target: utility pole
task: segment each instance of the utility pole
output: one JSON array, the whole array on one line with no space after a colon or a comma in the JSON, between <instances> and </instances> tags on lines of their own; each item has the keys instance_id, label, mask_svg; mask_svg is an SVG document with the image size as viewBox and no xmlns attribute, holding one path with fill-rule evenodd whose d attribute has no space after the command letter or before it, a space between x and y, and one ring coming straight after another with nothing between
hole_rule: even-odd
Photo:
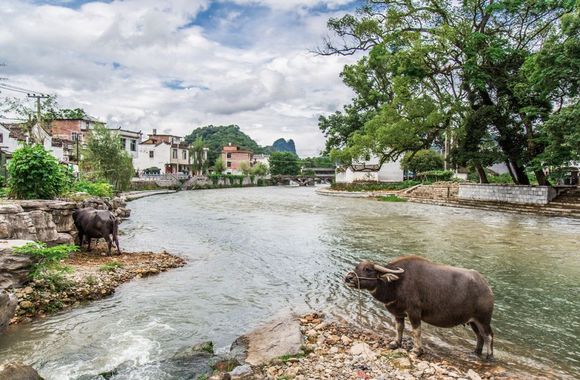
<instances>
[{"instance_id":1,"label":"utility pole","mask_svg":"<svg viewBox=\"0 0 580 380\"><path fill-rule=\"evenodd\" d=\"M40 100L43 99L49 98L49 95L42 94L38 93L27 93L28 98L35 98L36 100L37 112L37 121L38 125L42 128L41 121L41 107ZM33 125L29 125L29 136L33 137L32 129ZM42 142L38 141L34 141L39 144ZM35 137L34 140L38 140Z\"/></svg>"}]
</instances>

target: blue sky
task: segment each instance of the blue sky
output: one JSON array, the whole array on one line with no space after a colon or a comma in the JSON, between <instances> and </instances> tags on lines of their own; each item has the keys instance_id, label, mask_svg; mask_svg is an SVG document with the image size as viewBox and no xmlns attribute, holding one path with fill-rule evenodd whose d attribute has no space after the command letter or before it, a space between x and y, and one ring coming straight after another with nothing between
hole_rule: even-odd
<instances>
[{"instance_id":1,"label":"blue sky","mask_svg":"<svg viewBox=\"0 0 580 380\"><path fill-rule=\"evenodd\" d=\"M11 84L55 94L63 106L84 108L93 115L112 124L147 133L153 129L183 135L198 127L209 124L235 124L263 145L269 145L278 138L293 138L301 155L314 155L324 146L324 139L317 126L318 116L339 110L352 96L338 76L343 66L354 61L354 57L321 57L311 53L327 34L326 23L329 17L338 17L353 9L356 3L348 0L245 0L223 1L197 0L116 0L112 1L60 0L4 0L0 12L0 61L8 65L0 69L0 76L8 77Z\"/></svg>"}]
</instances>

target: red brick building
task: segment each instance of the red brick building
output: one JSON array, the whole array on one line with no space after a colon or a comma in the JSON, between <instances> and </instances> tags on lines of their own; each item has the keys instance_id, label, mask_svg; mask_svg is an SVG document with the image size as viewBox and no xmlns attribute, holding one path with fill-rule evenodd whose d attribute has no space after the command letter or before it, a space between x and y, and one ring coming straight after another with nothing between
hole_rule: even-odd
<instances>
[{"instance_id":1,"label":"red brick building","mask_svg":"<svg viewBox=\"0 0 580 380\"><path fill-rule=\"evenodd\" d=\"M245 150L231 144L227 146L224 146L222 150L221 157L226 167L226 171L230 173L239 172L241 163L246 162L250 165L251 161L252 163L253 152L249 150Z\"/></svg>"}]
</instances>

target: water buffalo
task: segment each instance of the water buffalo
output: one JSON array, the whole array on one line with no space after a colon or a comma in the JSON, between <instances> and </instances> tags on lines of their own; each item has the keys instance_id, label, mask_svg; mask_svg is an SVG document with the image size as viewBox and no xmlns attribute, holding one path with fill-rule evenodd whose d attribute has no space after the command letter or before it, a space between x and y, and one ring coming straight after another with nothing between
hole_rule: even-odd
<instances>
[{"instance_id":1,"label":"water buffalo","mask_svg":"<svg viewBox=\"0 0 580 380\"><path fill-rule=\"evenodd\" d=\"M452 327L462 324L469 324L477 336L476 354L481 355L484 343L486 345L487 359L493 359L493 332L490 325L494 306L494 297L491 289L482 275L475 271L433 263L423 258L415 256L405 256L397 259L384 266L368 261L363 261L357 265L354 271L347 274L344 282L350 287L369 290L374 298L385 304L388 311L396 317L396 339L388 345L393 349L401 346L405 317L409 318L413 331L413 352L418 355L422 354L421 337L421 321L439 327Z\"/></svg>"},{"instance_id":2,"label":"water buffalo","mask_svg":"<svg viewBox=\"0 0 580 380\"><path fill-rule=\"evenodd\" d=\"M73 212L73 220L79 234L79 246L82 246L84 238L85 236L88 241L88 251L91 251L91 238L104 238L108 245L108 253L111 254L112 240L116 243L117 251L120 255L120 249L118 239L118 220L109 210L98 210L89 207L87 208L78 209Z\"/></svg>"}]
</instances>

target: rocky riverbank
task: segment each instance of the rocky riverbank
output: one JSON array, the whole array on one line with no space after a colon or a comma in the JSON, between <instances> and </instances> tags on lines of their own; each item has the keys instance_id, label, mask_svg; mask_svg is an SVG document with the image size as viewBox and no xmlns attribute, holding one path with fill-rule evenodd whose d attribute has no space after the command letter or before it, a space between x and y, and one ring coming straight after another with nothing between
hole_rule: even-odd
<instances>
[{"instance_id":1,"label":"rocky riverbank","mask_svg":"<svg viewBox=\"0 0 580 380\"><path fill-rule=\"evenodd\" d=\"M509 371L496 362L489 363L475 359L466 362L451 355L437 356L427 353L418 358L410 354L411 343L405 340L403 348L392 350L387 348L390 337L357 327L345 322L326 320L321 313L311 313L298 318L303 339L301 351L296 354L280 356L261 365L241 365L229 372L215 372L209 379L217 380L230 379L261 379L265 380L286 379L304 380L309 379L366 380L377 379L400 379L405 380L424 379L433 380L530 379L541 378L531 374L521 374ZM285 338L271 336L271 346L275 348ZM247 344L250 350L254 345L251 339Z\"/></svg>"},{"instance_id":2,"label":"rocky riverbank","mask_svg":"<svg viewBox=\"0 0 580 380\"><path fill-rule=\"evenodd\" d=\"M73 254L61 263L70 269L60 274L46 278L33 280L22 287L9 290L17 297L18 303L15 315L9 323L14 324L31 321L36 318L42 318L50 314L64 309L78 306L88 301L100 299L112 294L119 285L132 279L158 274L172 268L182 267L186 260L166 252L156 253L148 252L124 253L120 255L105 256L106 247L103 243L90 253L82 252Z\"/></svg>"}]
</instances>

